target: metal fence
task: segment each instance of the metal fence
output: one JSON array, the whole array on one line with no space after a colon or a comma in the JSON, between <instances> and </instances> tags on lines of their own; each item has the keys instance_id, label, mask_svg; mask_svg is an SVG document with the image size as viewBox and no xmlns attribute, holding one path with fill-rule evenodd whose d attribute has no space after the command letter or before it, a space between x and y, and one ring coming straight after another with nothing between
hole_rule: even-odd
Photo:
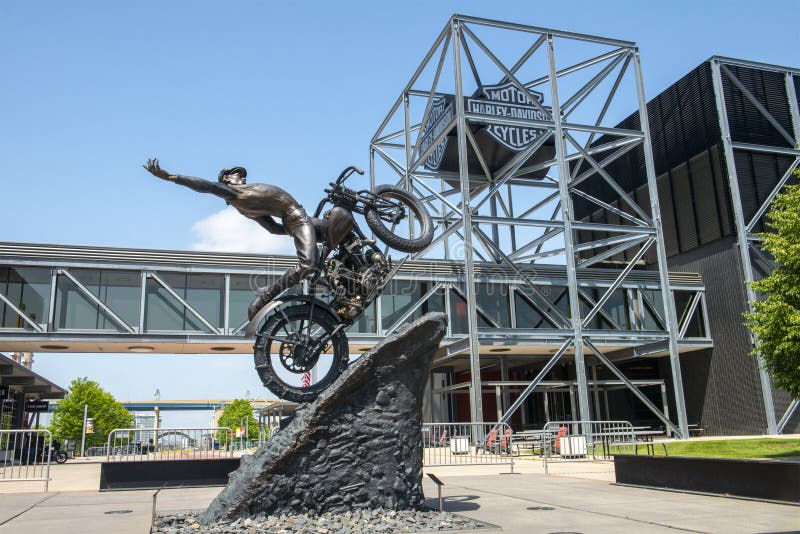
<instances>
[{"instance_id":1,"label":"metal fence","mask_svg":"<svg viewBox=\"0 0 800 534\"><path fill-rule=\"evenodd\" d=\"M125 429L116 429L110 432L106 446L106 461L150 461L173 460L200 460L232 457L235 443L232 429L225 427L215 427L213 428L193 428Z\"/></svg>"},{"instance_id":2,"label":"metal fence","mask_svg":"<svg viewBox=\"0 0 800 534\"><path fill-rule=\"evenodd\" d=\"M45 483L44 491L48 492L50 473L50 466L52 447L52 434L47 430L0 430L0 482L13 481L41 481Z\"/></svg>"},{"instance_id":3,"label":"metal fence","mask_svg":"<svg viewBox=\"0 0 800 534\"><path fill-rule=\"evenodd\" d=\"M83 456L86 457L92 457L107 456L108 452L108 448L107 444L102 446L86 447Z\"/></svg>"},{"instance_id":4,"label":"metal fence","mask_svg":"<svg viewBox=\"0 0 800 534\"><path fill-rule=\"evenodd\" d=\"M476 465L509 465L513 473L514 456L520 454L514 442L513 432L507 423L424 423L422 429L423 451L423 463L426 467L437 466Z\"/></svg>"},{"instance_id":5,"label":"metal fence","mask_svg":"<svg viewBox=\"0 0 800 534\"><path fill-rule=\"evenodd\" d=\"M280 428L279 426L275 426L271 425L267 426L259 426L259 435L256 441L250 440L253 446L259 447L265 444Z\"/></svg>"},{"instance_id":6,"label":"metal fence","mask_svg":"<svg viewBox=\"0 0 800 534\"><path fill-rule=\"evenodd\" d=\"M630 454L636 452L636 435L632 424L627 421L552 421L545 424L541 433L541 453L545 466L546 473L548 462L563 462L609 460L616 454L626 453Z\"/></svg>"}]
</instances>

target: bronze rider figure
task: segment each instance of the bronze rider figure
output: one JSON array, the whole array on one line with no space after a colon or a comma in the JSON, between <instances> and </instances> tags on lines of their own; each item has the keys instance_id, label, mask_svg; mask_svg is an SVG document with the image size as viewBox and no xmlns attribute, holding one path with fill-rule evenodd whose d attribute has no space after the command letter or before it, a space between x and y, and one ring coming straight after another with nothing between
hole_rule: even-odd
<instances>
[{"instance_id":1,"label":"bronze rider figure","mask_svg":"<svg viewBox=\"0 0 800 534\"><path fill-rule=\"evenodd\" d=\"M335 208L327 214L324 220L309 217L302 205L286 191L274 185L258 183L246 184L247 170L242 167L227 168L220 171L217 183L199 178L170 173L160 167L157 159L149 159L144 168L156 177L185 186L197 192L215 194L243 215L255 221L272 234L290 235L294 240L298 262L271 285L259 288L256 297L248 308L248 318L252 319L259 310L283 291L314 273L318 264L317 236L326 240L323 256L337 245L352 229L352 216L340 208Z\"/></svg>"}]
</instances>

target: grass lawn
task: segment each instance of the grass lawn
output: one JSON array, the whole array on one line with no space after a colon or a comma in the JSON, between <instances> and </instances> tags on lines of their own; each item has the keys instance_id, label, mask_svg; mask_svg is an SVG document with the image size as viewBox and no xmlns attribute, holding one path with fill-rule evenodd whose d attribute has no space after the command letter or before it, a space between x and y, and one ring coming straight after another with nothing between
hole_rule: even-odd
<instances>
[{"instance_id":1,"label":"grass lawn","mask_svg":"<svg viewBox=\"0 0 800 534\"><path fill-rule=\"evenodd\" d=\"M761 459L789 457L800 457L800 439L782 439L757 438L753 439L694 441L666 443L668 456L726 458ZM630 445L612 446L611 454L634 454L634 447ZM664 449L662 443L655 441L654 446L655 455L664 456ZM539 454L538 450L524 449L520 451L522 455L532 455ZM638 454L647 454L646 446L640 443L638 447ZM600 456L599 443L596 452Z\"/></svg>"},{"instance_id":2,"label":"grass lawn","mask_svg":"<svg viewBox=\"0 0 800 534\"><path fill-rule=\"evenodd\" d=\"M667 451L670 456L713 457L720 458L747 458L751 459L766 458L774 458L800 456L800 439L782 439L760 438L758 439L724 440L667 443ZM663 449L660 445L656 445L655 451L657 455L663 455Z\"/></svg>"}]
</instances>

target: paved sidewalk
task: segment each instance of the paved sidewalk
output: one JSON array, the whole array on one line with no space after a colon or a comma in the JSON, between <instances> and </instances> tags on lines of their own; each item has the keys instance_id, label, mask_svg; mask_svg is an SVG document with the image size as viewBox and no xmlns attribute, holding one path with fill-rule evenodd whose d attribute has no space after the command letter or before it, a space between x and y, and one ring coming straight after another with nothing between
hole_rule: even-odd
<instances>
[{"instance_id":1,"label":"paved sidewalk","mask_svg":"<svg viewBox=\"0 0 800 534\"><path fill-rule=\"evenodd\" d=\"M79 460L72 460L64 464L51 464L50 472L49 492L78 491L95 491L99 490L100 472L100 462L83 462ZM7 481L0 485L0 494L35 492L43 492L46 484L42 481L29 482L19 481L11 482ZM5 495L1 495L0 500L5 499Z\"/></svg>"},{"instance_id":2,"label":"paved sidewalk","mask_svg":"<svg viewBox=\"0 0 800 534\"><path fill-rule=\"evenodd\" d=\"M605 480L578 478L586 475L603 476L604 465L570 464L575 471L559 476L532 473L499 475L498 465L478 468L430 468L444 483L445 509L497 526L484 532L523 533L528 534L562 532L584 533L653 532L779 532L800 531L800 507L617 486ZM149 532L154 490L113 492L79 491L40 493L7 494L0 497L0 533L86 533L144 534ZM158 513L204 509L222 488L163 489L156 500ZM430 507L437 506L435 483L425 476L424 488ZM602 469L584 474L576 469ZM532 471L535 463L526 467Z\"/></svg>"},{"instance_id":3,"label":"paved sidewalk","mask_svg":"<svg viewBox=\"0 0 800 534\"><path fill-rule=\"evenodd\" d=\"M560 476L523 474L486 476L442 476L446 510L502 527L491 532L528 534L561 532L584 533L608 533L631 532L642 533L695 532L744 533L769 532L800 532L800 507L734 499L618 486L602 481ZM429 506L436 506L436 486L426 477L424 486Z\"/></svg>"},{"instance_id":4,"label":"paved sidewalk","mask_svg":"<svg viewBox=\"0 0 800 534\"><path fill-rule=\"evenodd\" d=\"M140 492L101 493L97 492L73 492L38 494L31 493L3 495L0 501L0 533L9 533L26 534L30 533L67 534L139 533L143 534L149 532L152 506L152 491Z\"/></svg>"}]
</instances>

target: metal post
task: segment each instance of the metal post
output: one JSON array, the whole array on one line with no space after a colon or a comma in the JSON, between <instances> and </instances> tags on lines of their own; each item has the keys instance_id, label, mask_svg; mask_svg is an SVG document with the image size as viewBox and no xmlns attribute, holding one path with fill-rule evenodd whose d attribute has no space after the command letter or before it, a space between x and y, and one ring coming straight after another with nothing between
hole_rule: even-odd
<instances>
[{"instance_id":1,"label":"metal post","mask_svg":"<svg viewBox=\"0 0 800 534\"><path fill-rule=\"evenodd\" d=\"M491 224L491 233L492 241L496 244L494 245L500 246L499 229L498 224ZM490 215L496 218L498 213L497 210L497 203L496 196L492 195L490 199Z\"/></svg>"},{"instance_id":2,"label":"metal post","mask_svg":"<svg viewBox=\"0 0 800 534\"><path fill-rule=\"evenodd\" d=\"M483 422L479 343L477 332L478 326L476 302L472 234L472 215L470 201L469 169L468 165L467 152L466 124L461 66L461 52L460 45L461 23L455 17L452 21L452 41L454 62L455 96L459 161L459 172L462 201L462 206L465 273L465 297L467 302L468 328L470 340L470 372L471 376L470 399L471 422Z\"/></svg>"},{"instance_id":3,"label":"metal post","mask_svg":"<svg viewBox=\"0 0 800 534\"><path fill-rule=\"evenodd\" d=\"M17 391L15 395L12 417L12 428L21 430L25 428L25 395L24 391Z\"/></svg>"},{"instance_id":4,"label":"metal post","mask_svg":"<svg viewBox=\"0 0 800 534\"><path fill-rule=\"evenodd\" d=\"M503 408L501 390L501 386L497 385L495 388L495 393L496 409L497 419L499 422L502 418L503 412Z\"/></svg>"},{"instance_id":5,"label":"metal post","mask_svg":"<svg viewBox=\"0 0 800 534\"><path fill-rule=\"evenodd\" d=\"M592 373L593 389L593 396L594 408L595 416L598 421L602 420L602 416L599 395L599 389L597 373L597 365L595 364L591 366Z\"/></svg>"},{"instance_id":6,"label":"metal post","mask_svg":"<svg viewBox=\"0 0 800 534\"><path fill-rule=\"evenodd\" d=\"M223 303L223 334L227 335L231 335L230 320L230 281L231 277L230 273L225 273L224 278Z\"/></svg>"},{"instance_id":7,"label":"metal post","mask_svg":"<svg viewBox=\"0 0 800 534\"><path fill-rule=\"evenodd\" d=\"M548 391L546 388L543 392L543 406L544 410L545 422L550 422L549 408Z\"/></svg>"},{"instance_id":8,"label":"metal post","mask_svg":"<svg viewBox=\"0 0 800 534\"><path fill-rule=\"evenodd\" d=\"M501 381L506 382L509 380L508 361L506 356L501 356L500 360L501 376ZM505 385L501 388L502 409L507 409L510 405L510 395L509 386Z\"/></svg>"},{"instance_id":9,"label":"metal post","mask_svg":"<svg viewBox=\"0 0 800 534\"><path fill-rule=\"evenodd\" d=\"M716 104L725 156L732 207L736 226L736 237L741 259L748 303L748 309L752 309L750 304L756 297L751 285L753 281L753 274L747 238L747 227L743 212L730 130L727 118L727 110L724 98L724 91L719 60L715 59L711 61L712 77L715 94ZM759 374L765 413L768 434L777 434L777 425L769 375L763 367L759 364ZM751 342L754 342L751 333Z\"/></svg>"},{"instance_id":10,"label":"metal post","mask_svg":"<svg viewBox=\"0 0 800 534\"><path fill-rule=\"evenodd\" d=\"M682 439L688 439L688 425L686 417L685 403L680 362L680 355L678 349L678 324L674 300L670 288L668 267L663 234L654 161L652 151L649 122L647 107L642 78L640 55L636 48L633 61L635 73L640 119L640 126L644 135L643 148L650 201L651 215L656 234L655 244L666 326L669 338L670 363L676 406L676 416Z\"/></svg>"},{"instance_id":11,"label":"metal post","mask_svg":"<svg viewBox=\"0 0 800 534\"><path fill-rule=\"evenodd\" d=\"M528 407L527 400L520 405L521 415L521 423L523 428L530 423L530 417Z\"/></svg>"},{"instance_id":12,"label":"metal post","mask_svg":"<svg viewBox=\"0 0 800 534\"><path fill-rule=\"evenodd\" d=\"M46 327L47 331L51 332L56 330L55 323L55 314L56 310L55 303L57 292L58 269L54 267L51 272L50 299L48 305L48 318Z\"/></svg>"},{"instance_id":13,"label":"metal post","mask_svg":"<svg viewBox=\"0 0 800 534\"><path fill-rule=\"evenodd\" d=\"M662 383L660 386L663 410L665 417L669 418L669 408L667 394L666 384ZM666 435L670 437L671 430L667 425L666 429Z\"/></svg>"},{"instance_id":14,"label":"metal post","mask_svg":"<svg viewBox=\"0 0 800 534\"><path fill-rule=\"evenodd\" d=\"M553 34L547 34L549 69L549 80L552 97L553 118L555 125L554 137L559 175L559 191L564 230L564 237L565 259L568 282L568 289L570 304L570 316L574 337L573 343L574 349L574 357L578 390L579 418L583 422L591 420L589 405L582 333L582 324L578 291L578 285L574 249L574 236L572 228L573 208L569 191L569 182L570 178L566 161L566 140L562 125L562 119L558 94Z\"/></svg>"},{"instance_id":15,"label":"metal post","mask_svg":"<svg viewBox=\"0 0 800 534\"><path fill-rule=\"evenodd\" d=\"M146 298L147 286L147 271L142 271L140 275L140 298L139 319L138 330L139 334L143 334L145 330L146 312L146 306L147 302Z\"/></svg>"},{"instance_id":16,"label":"metal post","mask_svg":"<svg viewBox=\"0 0 800 534\"><path fill-rule=\"evenodd\" d=\"M575 387L571 383L568 387L569 398L570 402L570 419L576 419L575 414L576 416L575 405Z\"/></svg>"},{"instance_id":17,"label":"metal post","mask_svg":"<svg viewBox=\"0 0 800 534\"><path fill-rule=\"evenodd\" d=\"M84 404L84 409L82 429L81 452L81 457L84 458L85 444L86 430L86 426L88 411L88 404Z\"/></svg>"},{"instance_id":18,"label":"metal post","mask_svg":"<svg viewBox=\"0 0 800 534\"><path fill-rule=\"evenodd\" d=\"M792 129L795 140L795 146L797 147L800 142L800 108L798 108L798 102L797 95L793 81L793 76L789 71L784 74L785 78L785 84L788 100L790 112L792 119Z\"/></svg>"},{"instance_id":19,"label":"metal post","mask_svg":"<svg viewBox=\"0 0 800 534\"><path fill-rule=\"evenodd\" d=\"M515 216L514 211L512 190L511 189L511 184L506 185L507 192L509 216L513 218ZM510 244L512 253L517 251L516 236L516 226L512 225L510 228Z\"/></svg>"}]
</instances>

